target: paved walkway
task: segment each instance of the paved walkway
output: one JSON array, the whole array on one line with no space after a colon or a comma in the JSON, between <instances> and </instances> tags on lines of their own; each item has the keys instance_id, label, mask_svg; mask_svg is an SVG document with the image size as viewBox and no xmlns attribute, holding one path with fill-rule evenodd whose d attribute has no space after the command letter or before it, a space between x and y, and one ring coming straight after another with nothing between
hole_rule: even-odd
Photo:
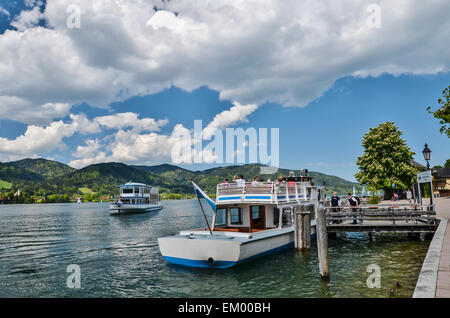
<instances>
[{"instance_id":1,"label":"paved walkway","mask_svg":"<svg viewBox=\"0 0 450 318\"><path fill-rule=\"evenodd\" d=\"M438 275L437 287L436 292L436 298L450 298L450 222L448 223L446 231L441 254ZM439 198L434 200L436 205L437 216L441 218L445 218L450 220L450 198ZM428 199L424 199L424 204L428 204Z\"/></svg>"}]
</instances>

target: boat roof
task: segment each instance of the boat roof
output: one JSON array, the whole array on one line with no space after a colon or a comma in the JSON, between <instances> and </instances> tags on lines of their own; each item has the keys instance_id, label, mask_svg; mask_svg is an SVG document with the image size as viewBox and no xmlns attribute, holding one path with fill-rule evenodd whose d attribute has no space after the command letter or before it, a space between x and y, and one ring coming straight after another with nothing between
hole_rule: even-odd
<instances>
[{"instance_id":1,"label":"boat roof","mask_svg":"<svg viewBox=\"0 0 450 318\"><path fill-rule=\"evenodd\" d=\"M143 187L151 188L153 187L142 183L129 182L124 185L120 185L121 188L124 187L136 186Z\"/></svg>"}]
</instances>

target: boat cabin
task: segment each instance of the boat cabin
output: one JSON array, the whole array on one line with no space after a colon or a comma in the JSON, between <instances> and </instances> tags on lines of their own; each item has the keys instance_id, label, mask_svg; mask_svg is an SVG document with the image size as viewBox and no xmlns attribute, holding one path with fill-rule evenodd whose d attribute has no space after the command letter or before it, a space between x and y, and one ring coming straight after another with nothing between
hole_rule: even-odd
<instances>
[{"instance_id":1,"label":"boat cabin","mask_svg":"<svg viewBox=\"0 0 450 318\"><path fill-rule=\"evenodd\" d=\"M260 182L232 183L222 183L217 186L216 199L216 205L217 207L212 226L212 231L253 233L277 228L280 229L293 226L295 208L300 205L312 199L319 200L323 199L325 195L325 187L313 186L310 177L292 177L283 182ZM312 215L312 219L316 218Z\"/></svg>"},{"instance_id":2,"label":"boat cabin","mask_svg":"<svg viewBox=\"0 0 450 318\"><path fill-rule=\"evenodd\" d=\"M221 205L217 206L216 214L213 220L212 229L214 231L252 233L279 228L289 227L293 225L293 211L294 207L279 207L273 204L233 204L231 205Z\"/></svg>"},{"instance_id":3,"label":"boat cabin","mask_svg":"<svg viewBox=\"0 0 450 318\"><path fill-rule=\"evenodd\" d=\"M122 203L135 204L157 204L159 201L159 192L157 188L140 183L134 183L130 182L124 185L120 185L120 190L119 199Z\"/></svg>"}]
</instances>

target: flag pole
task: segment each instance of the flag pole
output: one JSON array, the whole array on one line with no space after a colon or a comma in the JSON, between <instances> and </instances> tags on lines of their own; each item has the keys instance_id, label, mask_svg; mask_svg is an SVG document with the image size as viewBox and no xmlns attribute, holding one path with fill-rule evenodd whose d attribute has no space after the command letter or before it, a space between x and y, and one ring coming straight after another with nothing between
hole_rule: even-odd
<instances>
[{"instance_id":1,"label":"flag pole","mask_svg":"<svg viewBox=\"0 0 450 318\"><path fill-rule=\"evenodd\" d=\"M203 206L199 197L198 196L198 200L204 216L206 223L208 227L208 229L211 235L212 235L212 231L209 223L205 212Z\"/></svg>"},{"instance_id":2,"label":"flag pole","mask_svg":"<svg viewBox=\"0 0 450 318\"><path fill-rule=\"evenodd\" d=\"M206 213L201 202L199 194L197 189L195 189L200 206L207 225L209 231L211 236L213 234L208 220L207 217ZM192 177L191 179L192 184L193 182L194 188L195 188L195 182L194 184Z\"/></svg>"}]
</instances>

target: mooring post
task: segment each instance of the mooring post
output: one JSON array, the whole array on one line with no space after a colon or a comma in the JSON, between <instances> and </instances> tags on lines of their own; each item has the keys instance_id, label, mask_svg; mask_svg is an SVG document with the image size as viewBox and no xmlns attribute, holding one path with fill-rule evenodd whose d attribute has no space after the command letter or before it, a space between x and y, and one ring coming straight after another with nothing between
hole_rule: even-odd
<instances>
[{"instance_id":1,"label":"mooring post","mask_svg":"<svg viewBox=\"0 0 450 318\"><path fill-rule=\"evenodd\" d=\"M316 229L317 243L319 262L319 268L322 280L326 281L330 281L329 257L328 252L328 240L326 222L326 211L321 203L320 205L316 206Z\"/></svg>"},{"instance_id":2,"label":"mooring post","mask_svg":"<svg viewBox=\"0 0 450 318\"><path fill-rule=\"evenodd\" d=\"M299 209L297 209L296 216L295 246L298 251L303 251L310 250L311 246L310 212L304 208L306 207L304 205Z\"/></svg>"}]
</instances>

